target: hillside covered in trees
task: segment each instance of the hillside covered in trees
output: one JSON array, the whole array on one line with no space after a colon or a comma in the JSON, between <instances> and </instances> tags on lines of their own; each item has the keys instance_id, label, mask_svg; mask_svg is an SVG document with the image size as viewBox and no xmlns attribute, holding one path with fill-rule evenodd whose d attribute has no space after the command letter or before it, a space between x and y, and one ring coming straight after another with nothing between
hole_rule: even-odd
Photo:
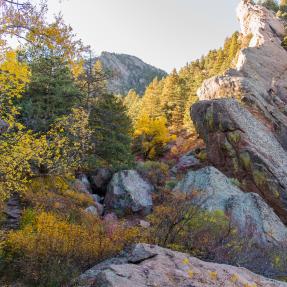
<instances>
[{"instance_id":1,"label":"hillside covered in trees","mask_svg":"<svg viewBox=\"0 0 287 287\"><path fill-rule=\"evenodd\" d=\"M127 94L130 89L134 89L138 93L141 95L145 90L147 86L151 83L153 79L157 77L161 79L168 74L162 70L145 63L140 59L134 56L123 54L119 54L106 52L102 52L100 56L95 58L95 61L99 60L102 64L108 76L107 87L109 92L117 94Z\"/></svg>"},{"instance_id":2,"label":"hillside covered in trees","mask_svg":"<svg viewBox=\"0 0 287 287\"><path fill-rule=\"evenodd\" d=\"M253 287L257 286L284 287L287 275L287 207L286 203L287 183L287 136L287 102L286 1L263 0L257 4L250 0L241 0L237 10L241 31L228 36L220 48L211 50L200 58L169 74L144 63L135 57L104 52L99 58L92 57L93 51L75 36L72 27L66 24L60 14L49 22L47 2L28 2L1 0L0 6L0 286L19 287L76 287L146 287L150 286L169 287L202 286ZM119 79L110 80L113 73L120 73Z\"/></svg>"}]
</instances>

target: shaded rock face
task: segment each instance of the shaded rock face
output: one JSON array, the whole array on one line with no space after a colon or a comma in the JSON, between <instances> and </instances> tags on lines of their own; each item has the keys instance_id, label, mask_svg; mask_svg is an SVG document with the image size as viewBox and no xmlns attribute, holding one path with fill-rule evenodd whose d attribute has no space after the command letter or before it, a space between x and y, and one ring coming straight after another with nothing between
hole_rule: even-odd
<instances>
[{"instance_id":1,"label":"shaded rock face","mask_svg":"<svg viewBox=\"0 0 287 287\"><path fill-rule=\"evenodd\" d=\"M133 170L127 170L125 171L121 171L115 174L112 179L108 186L107 193L105 197L104 203L107 209L115 211L116 213L120 215L132 213L139 213L144 215L150 213L152 209L152 197L151 195L154 190L153 186L147 182L141 177L137 171Z\"/></svg>"},{"instance_id":2,"label":"shaded rock face","mask_svg":"<svg viewBox=\"0 0 287 287\"><path fill-rule=\"evenodd\" d=\"M107 168L99 168L89 175L88 177L91 184L91 187L94 193L104 196L106 192L108 184L112 178L113 174L111 170Z\"/></svg>"},{"instance_id":3,"label":"shaded rock face","mask_svg":"<svg viewBox=\"0 0 287 287\"><path fill-rule=\"evenodd\" d=\"M239 103L235 100L231 99L221 99L210 101L201 101L194 105L192 109L192 118L200 135L206 142L209 161L219 169L231 177L238 178L242 184L242 188L246 191L256 192L262 196L265 200L275 211L286 224L287 220L287 154L272 132Z\"/></svg>"},{"instance_id":4,"label":"shaded rock face","mask_svg":"<svg viewBox=\"0 0 287 287\"><path fill-rule=\"evenodd\" d=\"M79 175L77 179L73 182L72 187L77 191L81 193L86 193L88 194L92 192L91 185L86 175L82 174L80 175Z\"/></svg>"},{"instance_id":5,"label":"shaded rock face","mask_svg":"<svg viewBox=\"0 0 287 287\"><path fill-rule=\"evenodd\" d=\"M232 97L241 99L245 101L251 106L257 108L273 129L275 135L283 147L287 150L287 111L286 107L287 99L287 51L281 46L282 38L286 34L283 23L270 11L261 6L252 4L251 1L242 0L239 5L237 11L237 15L240 22L242 37L251 37L249 47L240 51L235 69L227 71L225 75L213 77L204 82L202 86L198 91L199 100L207 100L225 97Z\"/></svg>"},{"instance_id":6,"label":"shaded rock face","mask_svg":"<svg viewBox=\"0 0 287 287\"><path fill-rule=\"evenodd\" d=\"M14 230L19 229L22 212L21 204L20 203L20 199L18 194L13 194L9 199L4 210L4 213L6 217L6 219L3 225L4 229L9 230Z\"/></svg>"},{"instance_id":7,"label":"shaded rock face","mask_svg":"<svg viewBox=\"0 0 287 287\"><path fill-rule=\"evenodd\" d=\"M108 81L108 88L110 92L118 94L124 94L128 93L130 89L134 89L138 94L143 94L146 88L152 81L156 77L160 79L168 75L166 72L162 70L145 63L143 61L136 57L124 54L120 54L104 52L96 59L101 61L105 69L112 73L112 77Z\"/></svg>"},{"instance_id":8,"label":"shaded rock face","mask_svg":"<svg viewBox=\"0 0 287 287\"><path fill-rule=\"evenodd\" d=\"M231 225L238 230L238 235L248 241L256 243L262 247L263 244L268 249L268 245L275 246L279 245L286 246L287 242L287 229L279 218L260 196L254 193L245 193L232 183L232 181L214 167L207 167L197 171L191 171L187 173L183 180L178 183L174 190L189 194L193 194L192 203L197 205L209 211L222 210L230 219Z\"/></svg>"},{"instance_id":9,"label":"shaded rock face","mask_svg":"<svg viewBox=\"0 0 287 287\"><path fill-rule=\"evenodd\" d=\"M191 153L188 153L179 158L178 162L175 166L174 165L170 171L171 175L175 175L179 172L183 172L189 169L195 169L201 166L201 164L200 160L196 158L193 152L189 152Z\"/></svg>"},{"instance_id":10,"label":"shaded rock face","mask_svg":"<svg viewBox=\"0 0 287 287\"><path fill-rule=\"evenodd\" d=\"M105 286L114 287L146 287L150 286L167 287L185 287L189 286L197 287L216 286L214 287L225 286L254 286L277 287L286 287L286 283L270 280L251 272L246 269L232 266L205 262L183 253L176 252L156 246L144 244L137 244L131 250L116 258L111 259L97 265L83 274L80 278L76 286L87 287L101 287Z\"/></svg>"}]
</instances>

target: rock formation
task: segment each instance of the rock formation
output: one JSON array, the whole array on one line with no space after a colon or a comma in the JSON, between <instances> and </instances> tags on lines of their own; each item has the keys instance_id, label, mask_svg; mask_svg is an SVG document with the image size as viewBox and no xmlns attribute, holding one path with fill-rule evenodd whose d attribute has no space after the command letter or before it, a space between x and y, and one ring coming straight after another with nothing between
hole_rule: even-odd
<instances>
[{"instance_id":1,"label":"rock formation","mask_svg":"<svg viewBox=\"0 0 287 287\"><path fill-rule=\"evenodd\" d=\"M232 226L238 231L238 235L260 245L275 245L287 243L287 229L274 212L264 201L260 196L254 193L246 193L240 190L232 181L219 171L213 167L208 167L195 171L189 171L186 175L178 184L174 190L193 195L191 202L209 211L221 210L230 218Z\"/></svg>"},{"instance_id":2,"label":"rock formation","mask_svg":"<svg viewBox=\"0 0 287 287\"><path fill-rule=\"evenodd\" d=\"M83 274L75 286L84 287L101 287L105 286L114 287L146 287L150 286L167 287L185 287L189 286L198 287L213 287L225 286L229 287L242 286L287 287L287 283L280 282L264 278L251 272L246 269L232 266L205 262L190 256L190 255L173 251L156 246L144 244L136 244L131 250L124 253L120 256L106 261L97 265Z\"/></svg>"},{"instance_id":3,"label":"rock formation","mask_svg":"<svg viewBox=\"0 0 287 287\"><path fill-rule=\"evenodd\" d=\"M105 197L104 203L108 210L112 210L121 215L125 214L134 213L147 214L151 212L152 208L152 199L151 195L154 190L153 186L142 178L137 171L133 170L127 170L125 171L121 171L115 174L112 179L108 186L107 193Z\"/></svg>"},{"instance_id":4,"label":"rock formation","mask_svg":"<svg viewBox=\"0 0 287 287\"><path fill-rule=\"evenodd\" d=\"M237 11L241 26L243 37L251 39L248 47L240 51L235 69L227 71L225 75L214 77L204 82L198 93L200 101L192 107L192 118L199 134L206 142L209 162L231 177L237 178L240 182L243 190L260 194L264 199L275 211L286 224L287 222L287 156L286 152L287 142L287 115L286 111L287 95L287 53L281 46L282 39L285 33L284 25L272 12L261 6L256 5L249 1L241 0Z\"/></svg>"},{"instance_id":5,"label":"rock formation","mask_svg":"<svg viewBox=\"0 0 287 287\"><path fill-rule=\"evenodd\" d=\"M17 194L13 194L9 199L6 204L6 206L4 210L5 218L6 216L5 221L3 225L4 229L9 230L19 229L22 211L21 207L20 200L19 196Z\"/></svg>"},{"instance_id":6,"label":"rock formation","mask_svg":"<svg viewBox=\"0 0 287 287\"><path fill-rule=\"evenodd\" d=\"M252 4L252 1L246 1L242 0L239 5L237 11L237 15L240 22L243 40L251 38L248 47L240 51L235 69L229 70L224 76L217 76L205 81L201 88L199 89L198 94L200 100L208 100L225 97L233 97L238 98L251 104L255 108L259 109L263 117L267 119L276 136L284 148L287 149L287 111L286 107L287 99L287 51L280 45L285 34L285 29L283 24L272 12L261 6Z\"/></svg>"}]
</instances>

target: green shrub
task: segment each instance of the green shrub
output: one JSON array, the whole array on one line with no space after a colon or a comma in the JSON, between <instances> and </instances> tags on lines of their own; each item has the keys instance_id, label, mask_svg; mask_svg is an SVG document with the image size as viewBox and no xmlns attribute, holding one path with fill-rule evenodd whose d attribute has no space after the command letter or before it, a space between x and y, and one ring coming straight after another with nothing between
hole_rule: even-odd
<instances>
[{"instance_id":1,"label":"green shrub","mask_svg":"<svg viewBox=\"0 0 287 287\"><path fill-rule=\"evenodd\" d=\"M221 211L208 212L201 209L190 204L190 200L184 195L177 195L172 197L159 206L155 207L154 213L148 216L148 220L151 224L151 228L145 233L145 240L150 243L177 250L177 251L186 252L203 259L213 260L215 258L222 260L226 253L230 253L236 245L236 241L233 240L236 235L236 231L230 228L230 223L228 217Z\"/></svg>"}]
</instances>

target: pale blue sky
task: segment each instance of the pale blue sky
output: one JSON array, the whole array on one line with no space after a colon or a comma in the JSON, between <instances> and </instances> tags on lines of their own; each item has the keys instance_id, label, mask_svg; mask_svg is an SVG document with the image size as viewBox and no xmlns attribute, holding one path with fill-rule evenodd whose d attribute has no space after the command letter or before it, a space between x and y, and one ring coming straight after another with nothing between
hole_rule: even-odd
<instances>
[{"instance_id":1,"label":"pale blue sky","mask_svg":"<svg viewBox=\"0 0 287 287\"><path fill-rule=\"evenodd\" d=\"M170 72L174 67L179 68L204 54L209 50L221 46L225 38L239 28L236 16L235 10L239 0L122 0L62 0L59 4L59 0L47 0L51 13L62 11L66 22L71 25L78 36L98 54L103 51L132 54L153 65Z\"/></svg>"}]
</instances>

